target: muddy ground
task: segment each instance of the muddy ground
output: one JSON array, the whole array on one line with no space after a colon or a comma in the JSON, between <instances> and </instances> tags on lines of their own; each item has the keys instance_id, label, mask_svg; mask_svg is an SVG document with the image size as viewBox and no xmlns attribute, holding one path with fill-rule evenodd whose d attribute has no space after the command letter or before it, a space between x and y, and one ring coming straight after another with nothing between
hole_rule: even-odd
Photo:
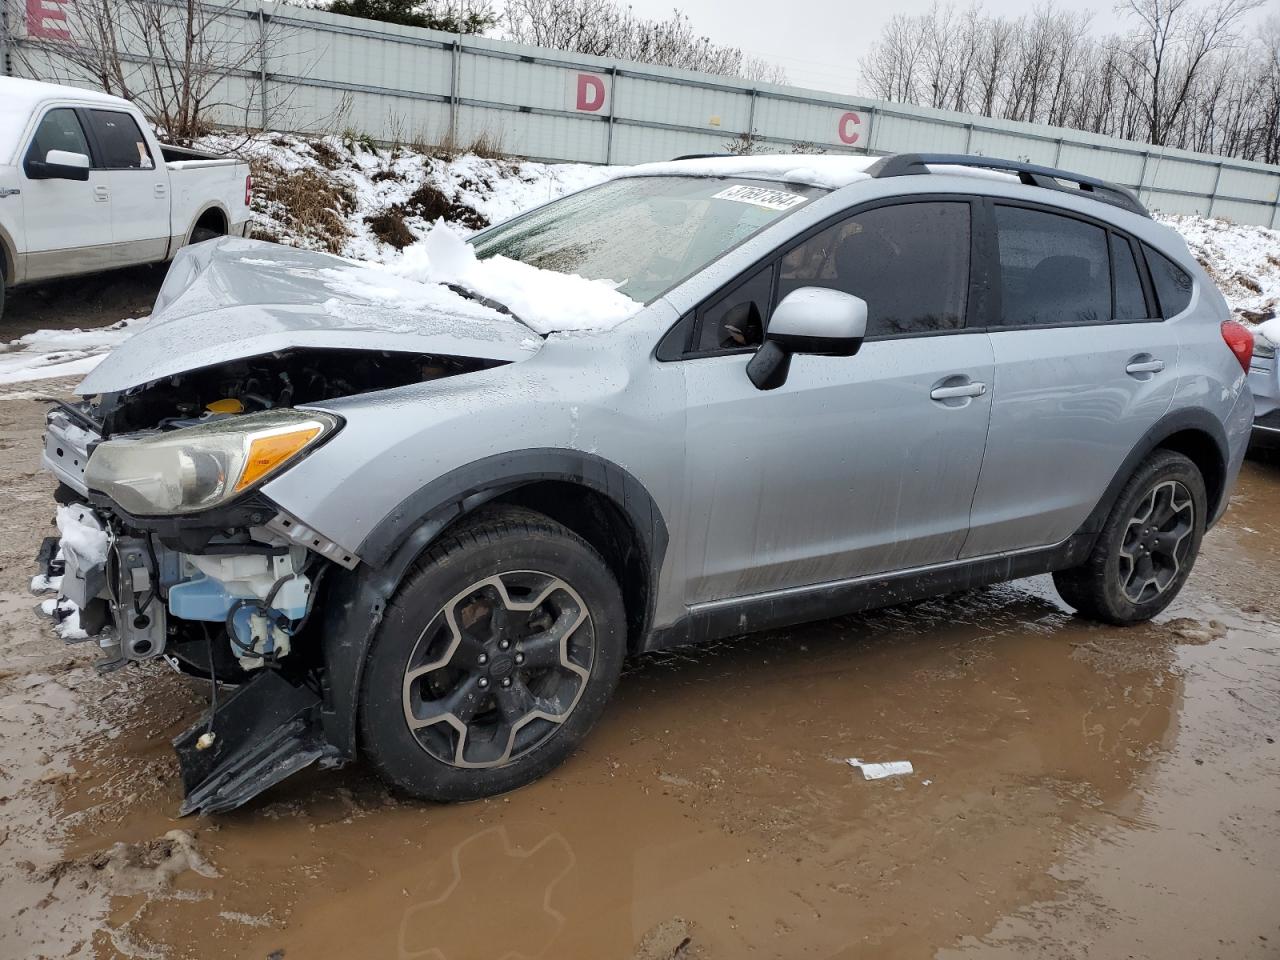
<instances>
[{"instance_id":1,"label":"muddy ground","mask_svg":"<svg viewBox=\"0 0 1280 960\"><path fill-rule=\"evenodd\" d=\"M35 616L26 589L38 540L49 532L51 480L37 472L42 401L72 384L47 382L0 389L0 475L5 522L0 529L0 957L389 958L416 960L806 957L1280 958L1280 467L1247 463L1226 520L1210 534L1187 590L1158 623L1125 631L1093 625L1064 612L1046 578L634 661L601 725L583 750L547 779L499 800L450 807L399 799L361 768L296 776L231 816L177 820L181 790L167 741L204 710L207 690L159 665L98 677L86 645L63 646ZM868 783L844 759L911 760L914 775Z\"/></svg>"}]
</instances>

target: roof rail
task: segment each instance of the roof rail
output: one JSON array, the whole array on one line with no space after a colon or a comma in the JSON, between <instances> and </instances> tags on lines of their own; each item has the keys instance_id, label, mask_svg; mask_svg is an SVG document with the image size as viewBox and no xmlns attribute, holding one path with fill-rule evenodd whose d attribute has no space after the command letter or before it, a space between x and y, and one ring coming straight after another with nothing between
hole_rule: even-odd
<instances>
[{"instance_id":1,"label":"roof rail","mask_svg":"<svg viewBox=\"0 0 1280 960\"><path fill-rule=\"evenodd\" d=\"M674 157L671 162L691 160L726 158L735 155L725 152L717 153L695 153L682 155Z\"/></svg>"},{"instance_id":2,"label":"roof rail","mask_svg":"<svg viewBox=\"0 0 1280 960\"><path fill-rule=\"evenodd\" d=\"M953 154L906 153L884 156L867 169L867 173L874 178L929 174L929 166L965 166L1009 172L1017 175L1023 184L1075 194L1085 194L1095 199L1148 218L1150 214L1131 190L1093 177L1028 163L981 156ZM1062 180L1079 185L1077 190L1063 185Z\"/></svg>"}]
</instances>

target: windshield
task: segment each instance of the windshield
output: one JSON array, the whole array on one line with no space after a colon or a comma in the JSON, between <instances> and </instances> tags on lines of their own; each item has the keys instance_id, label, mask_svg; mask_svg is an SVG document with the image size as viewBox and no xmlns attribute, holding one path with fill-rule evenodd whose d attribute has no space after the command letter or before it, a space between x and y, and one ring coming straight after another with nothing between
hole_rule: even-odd
<instances>
[{"instance_id":1,"label":"windshield","mask_svg":"<svg viewBox=\"0 0 1280 960\"><path fill-rule=\"evenodd\" d=\"M825 191L812 187L734 178L651 176L617 179L570 196L487 231L473 242L480 259L499 255L545 269L618 283L618 291L646 304L765 227L796 210Z\"/></svg>"}]
</instances>

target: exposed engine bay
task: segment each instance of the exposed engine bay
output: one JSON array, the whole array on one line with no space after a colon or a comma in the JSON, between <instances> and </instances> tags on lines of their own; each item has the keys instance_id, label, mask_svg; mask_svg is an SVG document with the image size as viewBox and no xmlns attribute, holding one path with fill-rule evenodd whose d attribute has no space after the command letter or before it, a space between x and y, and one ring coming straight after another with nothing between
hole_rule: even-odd
<instances>
[{"instance_id":1,"label":"exposed engine bay","mask_svg":"<svg viewBox=\"0 0 1280 960\"><path fill-rule=\"evenodd\" d=\"M170 429L189 426L204 419L317 402L443 378L496 365L493 361L398 352L342 349L299 349L243 359L166 378L123 392L103 395L94 402L80 405L79 410L98 426L102 437L148 429Z\"/></svg>"}]
</instances>

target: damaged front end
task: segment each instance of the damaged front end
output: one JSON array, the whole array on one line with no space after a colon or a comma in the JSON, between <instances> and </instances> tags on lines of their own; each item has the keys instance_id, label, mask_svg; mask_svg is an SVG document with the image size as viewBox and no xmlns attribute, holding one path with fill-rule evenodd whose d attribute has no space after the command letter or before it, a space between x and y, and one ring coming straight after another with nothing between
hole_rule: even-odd
<instances>
[{"instance_id":1,"label":"damaged front end","mask_svg":"<svg viewBox=\"0 0 1280 960\"><path fill-rule=\"evenodd\" d=\"M307 764L341 762L338 751L324 742L319 721L323 666L307 634L319 590L329 567L357 565L358 557L319 536L258 494L237 495L341 427L335 418L314 412L240 416L211 414L196 426L132 432L109 440L91 429L87 404L76 419L65 407L49 414L44 463L59 477L58 537L45 540L40 555L44 568L36 587L57 587L59 599L44 604L69 642L97 641L103 656L98 669L108 671L161 657L187 674L208 679L213 693L210 714L175 740L186 794L182 813L228 810ZM72 474L61 465L69 455Z\"/></svg>"},{"instance_id":2,"label":"damaged front end","mask_svg":"<svg viewBox=\"0 0 1280 960\"><path fill-rule=\"evenodd\" d=\"M151 322L84 380L79 403L59 403L48 413L42 463L58 480L57 536L41 546L36 592L59 591L41 605L67 642L95 641L102 650L101 670L112 670L160 658L211 685L209 714L175 740L186 796L181 813L226 811L309 764L338 765L351 757L325 739L321 718L329 682L320 637L323 617L316 615L326 578L359 567L358 544L339 544L262 493L262 485L303 459L319 454L344 425L340 417L313 406L326 400L417 384L493 367L529 355L523 331L507 319L420 312L412 323L386 321L396 309L336 298L326 278L342 260L245 241L222 241L178 259ZM258 325L219 322L235 289L241 313L257 313ZM264 247L278 260L267 281L257 282L262 260L245 256ZM172 351L185 342L199 361L188 367ZM199 311L215 292L219 308ZM458 298L463 313L481 309Z\"/></svg>"}]
</instances>

